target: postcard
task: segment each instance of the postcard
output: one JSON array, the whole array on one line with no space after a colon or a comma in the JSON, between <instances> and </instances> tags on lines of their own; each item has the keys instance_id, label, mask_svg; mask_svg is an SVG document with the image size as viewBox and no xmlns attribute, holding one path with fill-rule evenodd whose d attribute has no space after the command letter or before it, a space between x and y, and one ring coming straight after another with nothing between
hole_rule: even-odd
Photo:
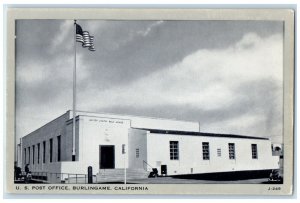
<instances>
[{"instance_id":1,"label":"postcard","mask_svg":"<svg viewBox=\"0 0 300 203\"><path fill-rule=\"evenodd\" d=\"M6 121L6 192L22 194L181 194L216 195L220 194L239 195L289 195L293 194L294 137L293 130L294 100L294 11L290 9L146 9L8 8L7 13L7 43L6 84L7 88Z\"/></svg>"}]
</instances>

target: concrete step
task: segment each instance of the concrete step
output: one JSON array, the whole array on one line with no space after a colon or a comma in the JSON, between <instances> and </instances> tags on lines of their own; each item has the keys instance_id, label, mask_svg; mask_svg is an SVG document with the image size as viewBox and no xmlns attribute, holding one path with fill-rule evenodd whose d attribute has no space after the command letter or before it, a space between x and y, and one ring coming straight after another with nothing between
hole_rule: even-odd
<instances>
[{"instance_id":1,"label":"concrete step","mask_svg":"<svg viewBox=\"0 0 300 203\"><path fill-rule=\"evenodd\" d=\"M124 179L124 169L100 169L98 174L97 175L97 180L101 182L121 181L125 180ZM142 169L127 169L126 172L126 177L128 180L131 179L143 179L148 177L149 174L150 173Z\"/></svg>"}]
</instances>

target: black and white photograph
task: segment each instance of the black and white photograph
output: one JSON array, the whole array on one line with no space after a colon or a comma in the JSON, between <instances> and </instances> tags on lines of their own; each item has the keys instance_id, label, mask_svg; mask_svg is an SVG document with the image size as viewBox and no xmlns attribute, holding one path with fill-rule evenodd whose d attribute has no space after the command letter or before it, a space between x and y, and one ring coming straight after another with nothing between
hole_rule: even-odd
<instances>
[{"instance_id":1,"label":"black and white photograph","mask_svg":"<svg viewBox=\"0 0 300 203\"><path fill-rule=\"evenodd\" d=\"M14 171L13 182L23 188L27 185L33 185L31 189L53 184L80 191L111 187L115 191L125 186L126 190L148 190L147 185L206 185L211 184L234 185L264 185L271 190L276 190L284 184L285 178L294 176L285 172L286 145L284 132L285 90L285 22L281 20L254 20L250 18L241 20L213 19L196 20L178 19L84 19L80 18L50 19L15 19L15 116L14 161Z\"/></svg>"}]
</instances>

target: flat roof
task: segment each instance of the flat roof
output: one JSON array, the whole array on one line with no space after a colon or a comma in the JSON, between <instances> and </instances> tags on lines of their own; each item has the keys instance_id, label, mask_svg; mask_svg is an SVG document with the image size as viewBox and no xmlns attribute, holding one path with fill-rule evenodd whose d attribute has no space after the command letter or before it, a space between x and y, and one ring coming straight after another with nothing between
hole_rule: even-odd
<instances>
[{"instance_id":1,"label":"flat roof","mask_svg":"<svg viewBox=\"0 0 300 203\"><path fill-rule=\"evenodd\" d=\"M156 117L146 116L136 115L124 114L120 114L105 112L95 112L83 111L77 110L76 113L80 116L86 116L103 117L107 116L107 118L120 119L126 119L139 118L160 120L173 121L183 122L192 123L199 123L198 121L190 120L186 120L174 118L166 118ZM67 111L73 112L73 110L69 110Z\"/></svg>"},{"instance_id":2,"label":"flat roof","mask_svg":"<svg viewBox=\"0 0 300 203\"><path fill-rule=\"evenodd\" d=\"M182 131L168 130L154 129L138 128L134 128L132 129L145 130L151 132L149 133L158 134L164 134L181 135L199 136L214 137L234 138L249 139L254 139L265 140L269 140L269 138L261 137L246 136L242 135L228 134L212 133L196 132Z\"/></svg>"}]
</instances>

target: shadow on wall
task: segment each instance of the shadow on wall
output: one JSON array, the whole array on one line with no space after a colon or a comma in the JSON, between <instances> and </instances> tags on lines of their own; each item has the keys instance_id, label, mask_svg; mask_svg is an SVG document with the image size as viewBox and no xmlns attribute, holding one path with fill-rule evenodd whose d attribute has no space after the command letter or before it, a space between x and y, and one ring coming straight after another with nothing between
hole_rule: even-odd
<instances>
[{"instance_id":1,"label":"shadow on wall","mask_svg":"<svg viewBox=\"0 0 300 203\"><path fill-rule=\"evenodd\" d=\"M252 179L269 178L272 171L273 170L261 170L259 171L244 171L224 172L212 173L196 174L176 175L170 177L181 179L186 179L205 180L209 180L226 181L230 181Z\"/></svg>"}]
</instances>

